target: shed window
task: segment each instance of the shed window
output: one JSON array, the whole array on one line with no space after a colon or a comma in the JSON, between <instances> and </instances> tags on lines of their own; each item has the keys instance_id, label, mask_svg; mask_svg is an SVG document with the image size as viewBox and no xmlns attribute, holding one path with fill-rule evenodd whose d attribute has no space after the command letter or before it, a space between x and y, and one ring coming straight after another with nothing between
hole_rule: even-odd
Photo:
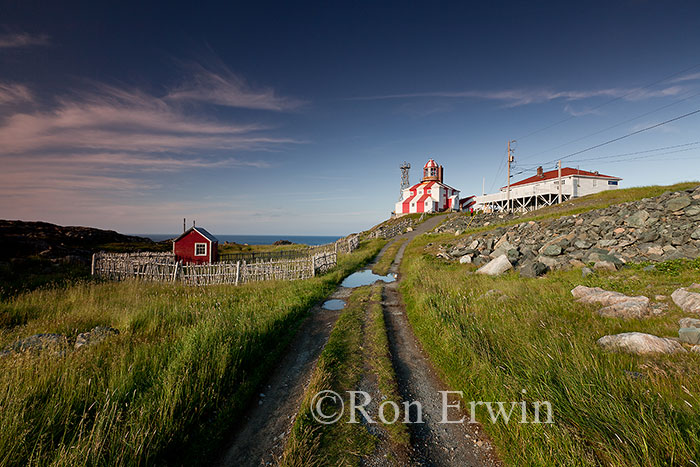
<instances>
[{"instance_id":1,"label":"shed window","mask_svg":"<svg viewBox=\"0 0 700 467\"><path fill-rule=\"evenodd\" d=\"M608 181L608 185L618 185L618 181Z\"/></svg>"},{"instance_id":2,"label":"shed window","mask_svg":"<svg viewBox=\"0 0 700 467\"><path fill-rule=\"evenodd\" d=\"M195 256L206 256L207 254L207 244L205 243L195 243Z\"/></svg>"}]
</instances>

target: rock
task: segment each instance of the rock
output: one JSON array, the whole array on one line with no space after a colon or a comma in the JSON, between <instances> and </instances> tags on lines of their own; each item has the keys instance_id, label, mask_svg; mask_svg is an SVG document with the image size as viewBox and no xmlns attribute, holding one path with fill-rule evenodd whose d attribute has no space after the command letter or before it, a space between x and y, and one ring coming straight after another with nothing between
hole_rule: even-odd
<instances>
[{"instance_id":1,"label":"rock","mask_svg":"<svg viewBox=\"0 0 700 467\"><path fill-rule=\"evenodd\" d=\"M627 218L626 222L630 225L634 227L644 227L645 223L650 216L646 210L640 210L635 213L628 218Z\"/></svg>"},{"instance_id":2,"label":"rock","mask_svg":"<svg viewBox=\"0 0 700 467\"><path fill-rule=\"evenodd\" d=\"M110 336L120 334L117 329L105 326L97 326L88 332L78 334L75 344L75 349L85 346L94 345L103 341Z\"/></svg>"},{"instance_id":3,"label":"rock","mask_svg":"<svg viewBox=\"0 0 700 467\"><path fill-rule=\"evenodd\" d=\"M462 231L460 230L456 230L454 235L457 236L461 235L462 233Z\"/></svg>"},{"instance_id":4,"label":"rock","mask_svg":"<svg viewBox=\"0 0 700 467\"><path fill-rule=\"evenodd\" d=\"M477 249L479 245L479 241L478 240L474 240L469 246L469 248L475 250Z\"/></svg>"},{"instance_id":5,"label":"rock","mask_svg":"<svg viewBox=\"0 0 700 467\"><path fill-rule=\"evenodd\" d=\"M583 267L585 268L582 268L582 277L584 277L584 278L592 274L593 274L593 270L587 267Z\"/></svg>"},{"instance_id":6,"label":"rock","mask_svg":"<svg viewBox=\"0 0 700 467\"><path fill-rule=\"evenodd\" d=\"M520 257L520 254L517 249L513 248L509 249L506 253L506 255L509 261L513 264L517 262Z\"/></svg>"},{"instance_id":7,"label":"rock","mask_svg":"<svg viewBox=\"0 0 700 467\"><path fill-rule=\"evenodd\" d=\"M700 313L700 293L690 292L685 288L680 288L673 292L671 296L675 304L679 306L684 312L689 313Z\"/></svg>"},{"instance_id":8,"label":"rock","mask_svg":"<svg viewBox=\"0 0 700 467\"><path fill-rule=\"evenodd\" d=\"M34 352L51 351L60 355L68 347L67 339L64 335L49 333L44 333L40 334L37 334L18 340L12 344L3 352L3 357L14 353Z\"/></svg>"},{"instance_id":9,"label":"rock","mask_svg":"<svg viewBox=\"0 0 700 467\"><path fill-rule=\"evenodd\" d=\"M561 254L562 250L561 246L560 246L556 244L550 244L552 245L547 245L541 252L543 255L548 256L557 256Z\"/></svg>"},{"instance_id":10,"label":"rock","mask_svg":"<svg viewBox=\"0 0 700 467\"><path fill-rule=\"evenodd\" d=\"M491 276L499 275L510 269L512 269L512 265L508 259L505 254L494 259L476 271L477 273L482 274L493 275Z\"/></svg>"},{"instance_id":11,"label":"rock","mask_svg":"<svg viewBox=\"0 0 700 467\"><path fill-rule=\"evenodd\" d=\"M591 288L580 285L571 290L572 295L576 298L579 303L593 304L594 303L604 305L598 312L602 316L625 318L641 318L650 314L649 299L643 296L630 297L621 293L612 291L607 291L598 287Z\"/></svg>"},{"instance_id":12,"label":"rock","mask_svg":"<svg viewBox=\"0 0 700 467\"><path fill-rule=\"evenodd\" d=\"M668 297L664 295L655 295L655 300L660 301L666 300Z\"/></svg>"},{"instance_id":13,"label":"rock","mask_svg":"<svg viewBox=\"0 0 700 467\"><path fill-rule=\"evenodd\" d=\"M690 236L690 238L694 240L700 240L700 228L697 228Z\"/></svg>"},{"instance_id":14,"label":"rock","mask_svg":"<svg viewBox=\"0 0 700 467\"><path fill-rule=\"evenodd\" d=\"M627 332L619 334L604 336L597 340L597 344L606 350L620 350L640 355L644 355L657 353L670 354L678 352L686 352L680 344L672 339L662 338L645 333L635 332Z\"/></svg>"},{"instance_id":15,"label":"rock","mask_svg":"<svg viewBox=\"0 0 700 467\"><path fill-rule=\"evenodd\" d=\"M594 263L593 269L596 270L603 270L616 271L617 269L614 263L613 263L609 261L598 261Z\"/></svg>"},{"instance_id":16,"label":"rock","mask_svg":"<svg viewBox=\"0 0 700 467\"><path fill-rule=\"evenodd\" d=\"M538 261L530 261L522 265L520 269L519 274L523 277L527 277L531 278L538 277L545 274L549 271L549 267L546 265Z\"/></svg>"},{"instance_id":17,"label":"rock","mask_svg":"<svg viewBox=\"0 0 700 467\"><path fill-rule=\"evenodd\" d=\"M459 259L460 264L468 264L472 263L472 256L468 255L464 255Z\"/></svg>"},{"instance_id":18,"label":"rock","mask_svg":"<svg viewBox=\"0 0 700 467\"><path fill-rule=\"evenodd\" d=\"M680 197L671 198L666 204L666 209L673 212L681 210L690 205L691 201L690 197L686 196L678 196Z\"/></svg>"},{"instance_id":19,"label":"rock","mask_svg":"<svg viewBox=\"0 0 700 467\"><path fill-rule=\"evenodd\" d=\"M698 353L700 354L700 345L694 345L690 350L691 352Z\"/></svg>"},{"instance_id":20,"label":"rock","mask_svg":"<svg viewBox=\"0 0 700 467\"><path fill-rule=\"evenodd\" d=\"M690 318L681 318L679 321L679 326L682 328L692 328L690 327L700 328L700 319Z\"/></svg>"},{"instance_id":21,"label":"rock","mask_svg":"<svg viewBox=\"0 0 700 467\"><path fill-rule=\"evenodd\" d=\"M688 328L679 328L679 338L681 342L687 343L692 345L696 345L700 344L700 328L692 327Z\"/></svg>"}]
</instances>

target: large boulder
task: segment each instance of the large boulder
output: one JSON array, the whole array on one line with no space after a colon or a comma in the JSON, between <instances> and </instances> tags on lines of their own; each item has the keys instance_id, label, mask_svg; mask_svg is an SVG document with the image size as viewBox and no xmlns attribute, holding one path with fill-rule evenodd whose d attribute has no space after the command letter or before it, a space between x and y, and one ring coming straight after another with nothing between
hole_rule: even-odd
<instances>
[{"instance_id":1,"label":"large boulder","mask_svg":"<svg viewBox=\"0 0 700 467\"><path fill-rule=\"evenodd\" d=\"M696 345L700 344L700 328L692 327L687 328L681 328L679 331L679 338L681 342L687 343L692 345Z\"/></svg>"},{"instance_id":2,"label":"large boulder","mask_svg":"<svg viewBox=\"0 0 700 467\"><path fill-rule=\"evenodd\" d=\"M691 292L686 288L680 288L673 292L671 296L673 300L684 312L689 313L700 313L700 293Z\"/></svg>"},{"instance_id":3,"label":"large boulder","mask_svg":"<svg viewBox=\"0 0 700 467\"><path fill-rule=\"evenodd\" d=\"M625 318L641 318L650 314L649 298L642 296L631 297L618 292L608 291L598 287L588 287L580 285L571 290L572 295L576 298L579 303L594 304L600 304L605 306L597 312L603 316Z\"/></svg>"},{"instance_id":4,"label":"large boulder","mask_svg":"<svg viewBox=\"0 0 700 467\"><path fill-rule=\"evenodd\" d=\"M532 278L540 276L546 274L549 270L548 266L538 261L528 261L522 265L519 271L520 276Z\"/></svg>"},{"instance_id":5,"label":"large boulder","mask_svg":"<svg viewBox=\"0 0 700 467\"><path fill-rule=\"evenodd\" d=\"M666 203L666 209L670 211L678 211L683 209L691 204L691 200L690 197L684 195L672 198Z\"/></svg>"},{"instance_id":6,"label":"large boulder","mask_svg":"<svg viewBox=\"0 0 700 467\"><path fill-rule=\"evenodd\" d=\"M476 272L480 274L494 275L499 275L510 269L512 269L512 265L505 254L504 254L492 260L488 263L480 268Z\"/></svg>"},{"instance_id":7,"label":"large boulder","mask_svg":"<svg viewBox=\"0 0 700 467\"><path fill-rule=\"evenodd\" d=\"M678 352L685 352L685 349L677 342L671 339L658 337L653 335L637 332L629 332L625 333L604 336L597 340L597 344L606 350L619 350L641 355L653 354L657 353L670 354Z\"/></svg>"}]
</instances>

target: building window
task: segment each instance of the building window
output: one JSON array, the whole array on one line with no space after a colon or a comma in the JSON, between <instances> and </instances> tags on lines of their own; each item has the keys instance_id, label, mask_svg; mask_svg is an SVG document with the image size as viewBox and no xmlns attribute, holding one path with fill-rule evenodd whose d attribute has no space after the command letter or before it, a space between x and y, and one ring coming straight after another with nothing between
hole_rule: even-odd
<instances>
[{"instance_id":1,"label":"building window","mask_svg":"<svg viewBox=\"0 0 700 467\"><path fill-rule=\"evenodd\" d=\"M427 194L431 194L431 189L427 189Z\"/></svg>"},{"instance_id":2,"label":"building window","mask_svg":"<svg viewBox=\"0 0 700 467\"><path fill-rule=\"evenodd\" d=\"M612 185L616 186L618 185L618 181L614 181L610 180L612 181L608 181L608 185Z\"/></svg>"},{"instance_id":3,"label":"building window","mask_svg":"<svg viewBox=\"0 0 700 467\"><path fill-rule=\"evenodd\" d=\"M411 202L411 207L415 207L415 202L413 202L412 204Z\"/></svg>"},{"instance_id":4,"label":"building window","mask_svg":"<svg viewBox=\"0 0 700 467\"><path fill-rule=\"evenodd\" d=\"M562 179L561 182L562 185L564 185L566 181L565 179Z\"/></svg>"},{"instance_id":5,"label":"building window","mask_svg":"<svg viewBox=\"0 0 700 467\"><path fill-rule=\"evenodd\" d=\"M207 256L207 244L205 243L195 243L195 256Z\"/></svg>"},{"instance_id":6,"label":"building window","mask_svg":"<svg viewBox=\"0 0 700 467\"><path fill-rule=\"evenodd\" d=\"M597 186L597 180L595 179L593 179L592 184L592 186L595 186L593 187Z\"/></svg>"}]
</instances>

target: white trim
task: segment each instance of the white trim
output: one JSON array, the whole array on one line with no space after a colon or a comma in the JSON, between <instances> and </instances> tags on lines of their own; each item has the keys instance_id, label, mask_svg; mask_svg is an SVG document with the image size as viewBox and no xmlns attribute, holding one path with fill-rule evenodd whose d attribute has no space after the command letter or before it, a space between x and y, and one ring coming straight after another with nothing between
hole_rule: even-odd
<instances>
[{"instance_id":1,"label":"white trim","mask_svg":"<svg viewBox=\"0 0 700 467\"><path fill-rule=\"evenodd\" d=\"M196 242L194 245L194 256L208 256L207 253L207 248L208 244L203 242ZM204 253L202 254L198 254L197 251L197 247L201 245L205 246L204 247Z\"/></svg>"}]
</instances>

